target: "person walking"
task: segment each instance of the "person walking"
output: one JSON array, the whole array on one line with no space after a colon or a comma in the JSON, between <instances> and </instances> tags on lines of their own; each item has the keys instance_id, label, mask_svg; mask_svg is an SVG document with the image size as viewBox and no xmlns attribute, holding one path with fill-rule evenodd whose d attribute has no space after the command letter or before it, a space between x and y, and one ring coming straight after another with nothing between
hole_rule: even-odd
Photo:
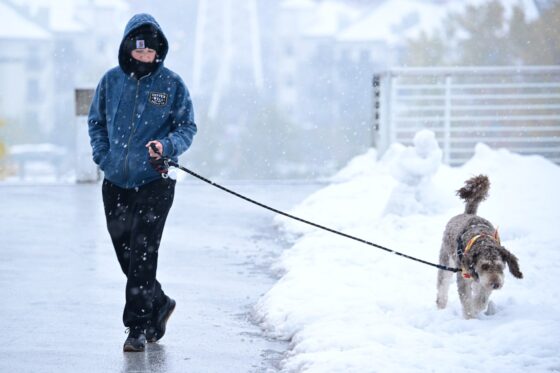
<instances>
[{"instance_id":1,"label":"person walking","mask_svg":"<svg viewBox=\"0 0 560 373\"><path fill-rule=\"evenodd\" d=\"M94 161L104 173L102 193L108 231L121 268L127 278L123 322L128 332L123 351L144 351L146 342L156 342L165 335L167 321L175 308L176 302L165 294L156 276L159 247L166 219L173 202L176 181L168 177L161 156L177 161L178 156L189 148L197 131L189 91L179 76L162 65L169 49L167 40L158 22L150 14L137 14L127 23L118 54L119 65L106 72L97 86L88 117L88 127Z\"/></svg>"}]
</instances>

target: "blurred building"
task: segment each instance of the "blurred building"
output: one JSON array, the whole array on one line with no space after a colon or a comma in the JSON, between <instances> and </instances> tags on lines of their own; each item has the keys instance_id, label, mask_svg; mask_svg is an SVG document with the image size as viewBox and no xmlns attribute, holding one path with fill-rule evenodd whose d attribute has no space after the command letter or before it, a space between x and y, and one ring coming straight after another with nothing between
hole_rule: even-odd
<instances>
[{"instance_id":1,"label":"blurred building","mask_svg":"<svg viewBox=\"0 0 560 373\"><path fill-rule=\"evenodd\" d=\"M276 101L300 127L301 131L310 130L306 140L321 159L330 161L337 166L373 143L372 102L372 78L374 74L395 66L402 66L407 49L409 40L440 32L445 39L445 21L450 14L463 12L467 6L480 6L490 0L382 0L369 2L325 0L284 0L279 4L275 39L278 46L271 62L276 66ZM532 0L498 0L503 7L506 18L512 16L515 6L523 10L527 20L532 20L539 16L537 7Z\"/></svg>"},{"instance_id":2,"label":"blurred building","mask_svg":"<svg viewBox=\"0 0 560 373\"><path fill-rule=\"evenodd\" d=\"M126 2L101 0L54 1L42 0L0 0L0 73L2 84L0 88L0 115L5 122L2 133L8 148L20 144L52 143L71 155L75 147L74 90L79 87L89 87L94 88L104 71L116 64L118 47L128 15ZM24 153L17 157L25 157Z\"/></svg>"},{"instance_id":3,"label":"blurred building","mask_svg":"<svg viewBox=\"0 0 560 373\"><path fill-rule=\"evenodd\" d=\"M199 0L185 3L181 8L188 8L197 15L195 28L186 24L179 27L194 32L191 87L199 118L205 126L193 150L195 160L219 169L227 168L253 176L249 168L260 161L259 169L266 168L269 175L292 176L313 176L330 173L350 158L372 145L371 110L371 80L373 73L398 63L407 38L416 35L429 25L435 14L441 14L441 8L428 1L412 0L388 1L285 0L277 2L262 0L249 0L234 4L232 0ZM161 11L162 17L171 19L171 15ZM217 149L210 155L207 148ZM197 154L199 144L202 150Z\"/></svg>"},{"instance_id":4,"label":"blurred building","mask_svg":"<svg viewBox=\"0 0 560 373\"><path fill-rule=\"evenodd\" d=\"M390 67L402 65L408 39L442 29L444 20L450 12L459 12L468 5L479 5L490 0L183 0L168 1L164 4L147 0L0 0L0 117L0 133L12 144L37 141L53 143L72 150L75 145L73 110L73 88L94 87L103 73L117 63L117 52L124 26L132 13L149 12L158 19L170 41L170 51L166 65L181 75L191 90L200 131L188 155L189 161L213 174L234 177L312 177L329 174L352 157L372 145L372 74ZM538 16L538 12L557 0L499 0L510 15L513 5L522 5L529 20Z\"/></svg>"},{"instance_id":5,"label":"blurred building","mask_svg":"<svg viewBox=\"0 0 560 373\"><path fill-rule=\"evenodd\" d=\"M46 133L52 130L54 126L53 99L53 73L52 56L54 52L54 38L51 32L29 18L25 13L14 7L6 1L2 0L0 4L0 82L0 117L4 123L4 128L11 127L15 129L29 126L34 129L30 134L35 140L40 137L40 133ZM12 136L22 142L24 131L20 130ZM6 143L10 139L3 139Z\"/></svg>"},{"instance_id":6,"label":"blurred building","mask_svg":"<svg viewBox=\"0 0 560 373\"><path fill-rule=\"evenodd\" d=\"M275 64L275 82L276 102L299 126L300 130L307 131L306 141L317 157L327 161L333 167L337 167L351 157L372 145L371 113L371 79L373 74L390 66L398 65L408 38L416 36L444 14L442 8L428 1L411 0L360 2L297 0L285 0L279 4L275 38L277 46L271 63Z\"/></svg>"}]
</instances>

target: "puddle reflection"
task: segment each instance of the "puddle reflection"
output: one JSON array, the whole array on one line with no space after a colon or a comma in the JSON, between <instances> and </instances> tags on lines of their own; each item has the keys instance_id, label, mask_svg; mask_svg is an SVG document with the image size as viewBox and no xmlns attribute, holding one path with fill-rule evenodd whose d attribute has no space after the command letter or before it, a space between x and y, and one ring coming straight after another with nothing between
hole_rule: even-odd
<instances>
[{"instance_id":1,"label":"puddle reflection","mask_svg":"<svg viewBox=\"0 0 560 373\"><path fill-rule=\"evenodd\" d=\"M155 373L162 372L162 373L167 371L167 355L164 346L156 343L152 344L147 344L145 352L131 353L132 352L123 353L123 366L122 373L154 372Z\"/></svg>"}]
</instances>

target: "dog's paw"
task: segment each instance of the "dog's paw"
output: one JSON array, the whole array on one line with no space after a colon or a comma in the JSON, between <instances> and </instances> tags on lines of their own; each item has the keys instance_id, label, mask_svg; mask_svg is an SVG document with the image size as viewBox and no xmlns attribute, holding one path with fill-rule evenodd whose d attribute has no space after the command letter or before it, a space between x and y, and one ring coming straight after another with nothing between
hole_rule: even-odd
<instances>
[{"instance_id":1,"label":"dog's paw","mask_svg":"<svg viewBox=\"0 0 560 373\"><path fill-rule=\"evenodd\" d=\"M495 314L496 312L496 308L495 304L491 301L489 301L485 315L490 316Z\"/></svg>"},{"instance_id":2,"label":"dog's paw","mask_svg":"<svg viewBox=\"0 0 560 373\"><path fill-rule=\"evenodd\" d=\"M463 312L463 318L466 320L470 320L476 318L476 316L471 313Z\"/></svg>"}]
</instances>

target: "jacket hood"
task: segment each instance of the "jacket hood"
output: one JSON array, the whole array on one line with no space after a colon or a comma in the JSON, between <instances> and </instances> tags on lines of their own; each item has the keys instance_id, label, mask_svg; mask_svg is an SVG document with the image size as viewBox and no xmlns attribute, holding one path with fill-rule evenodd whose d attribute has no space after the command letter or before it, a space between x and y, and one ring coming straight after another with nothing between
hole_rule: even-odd
<instances>
[{"instance_id":1,"label":"jacket hood","mask_svg":"<svg viewBox=\"0 0 560 373\"><path fill-rule=\"evenodd\" d=\"M119 49L119 66L123 67L125 59L128 58L125 51L125 40L133 33L140 28L150 27L155 30L161 39L162 45L161 51L158 51L157 62L160 66L162 64L168 52L169 47L168 45L168 41L160 26L153 16L145 13L141 13L133 16L127 23Z\"/></svg>"}]
</instances>

